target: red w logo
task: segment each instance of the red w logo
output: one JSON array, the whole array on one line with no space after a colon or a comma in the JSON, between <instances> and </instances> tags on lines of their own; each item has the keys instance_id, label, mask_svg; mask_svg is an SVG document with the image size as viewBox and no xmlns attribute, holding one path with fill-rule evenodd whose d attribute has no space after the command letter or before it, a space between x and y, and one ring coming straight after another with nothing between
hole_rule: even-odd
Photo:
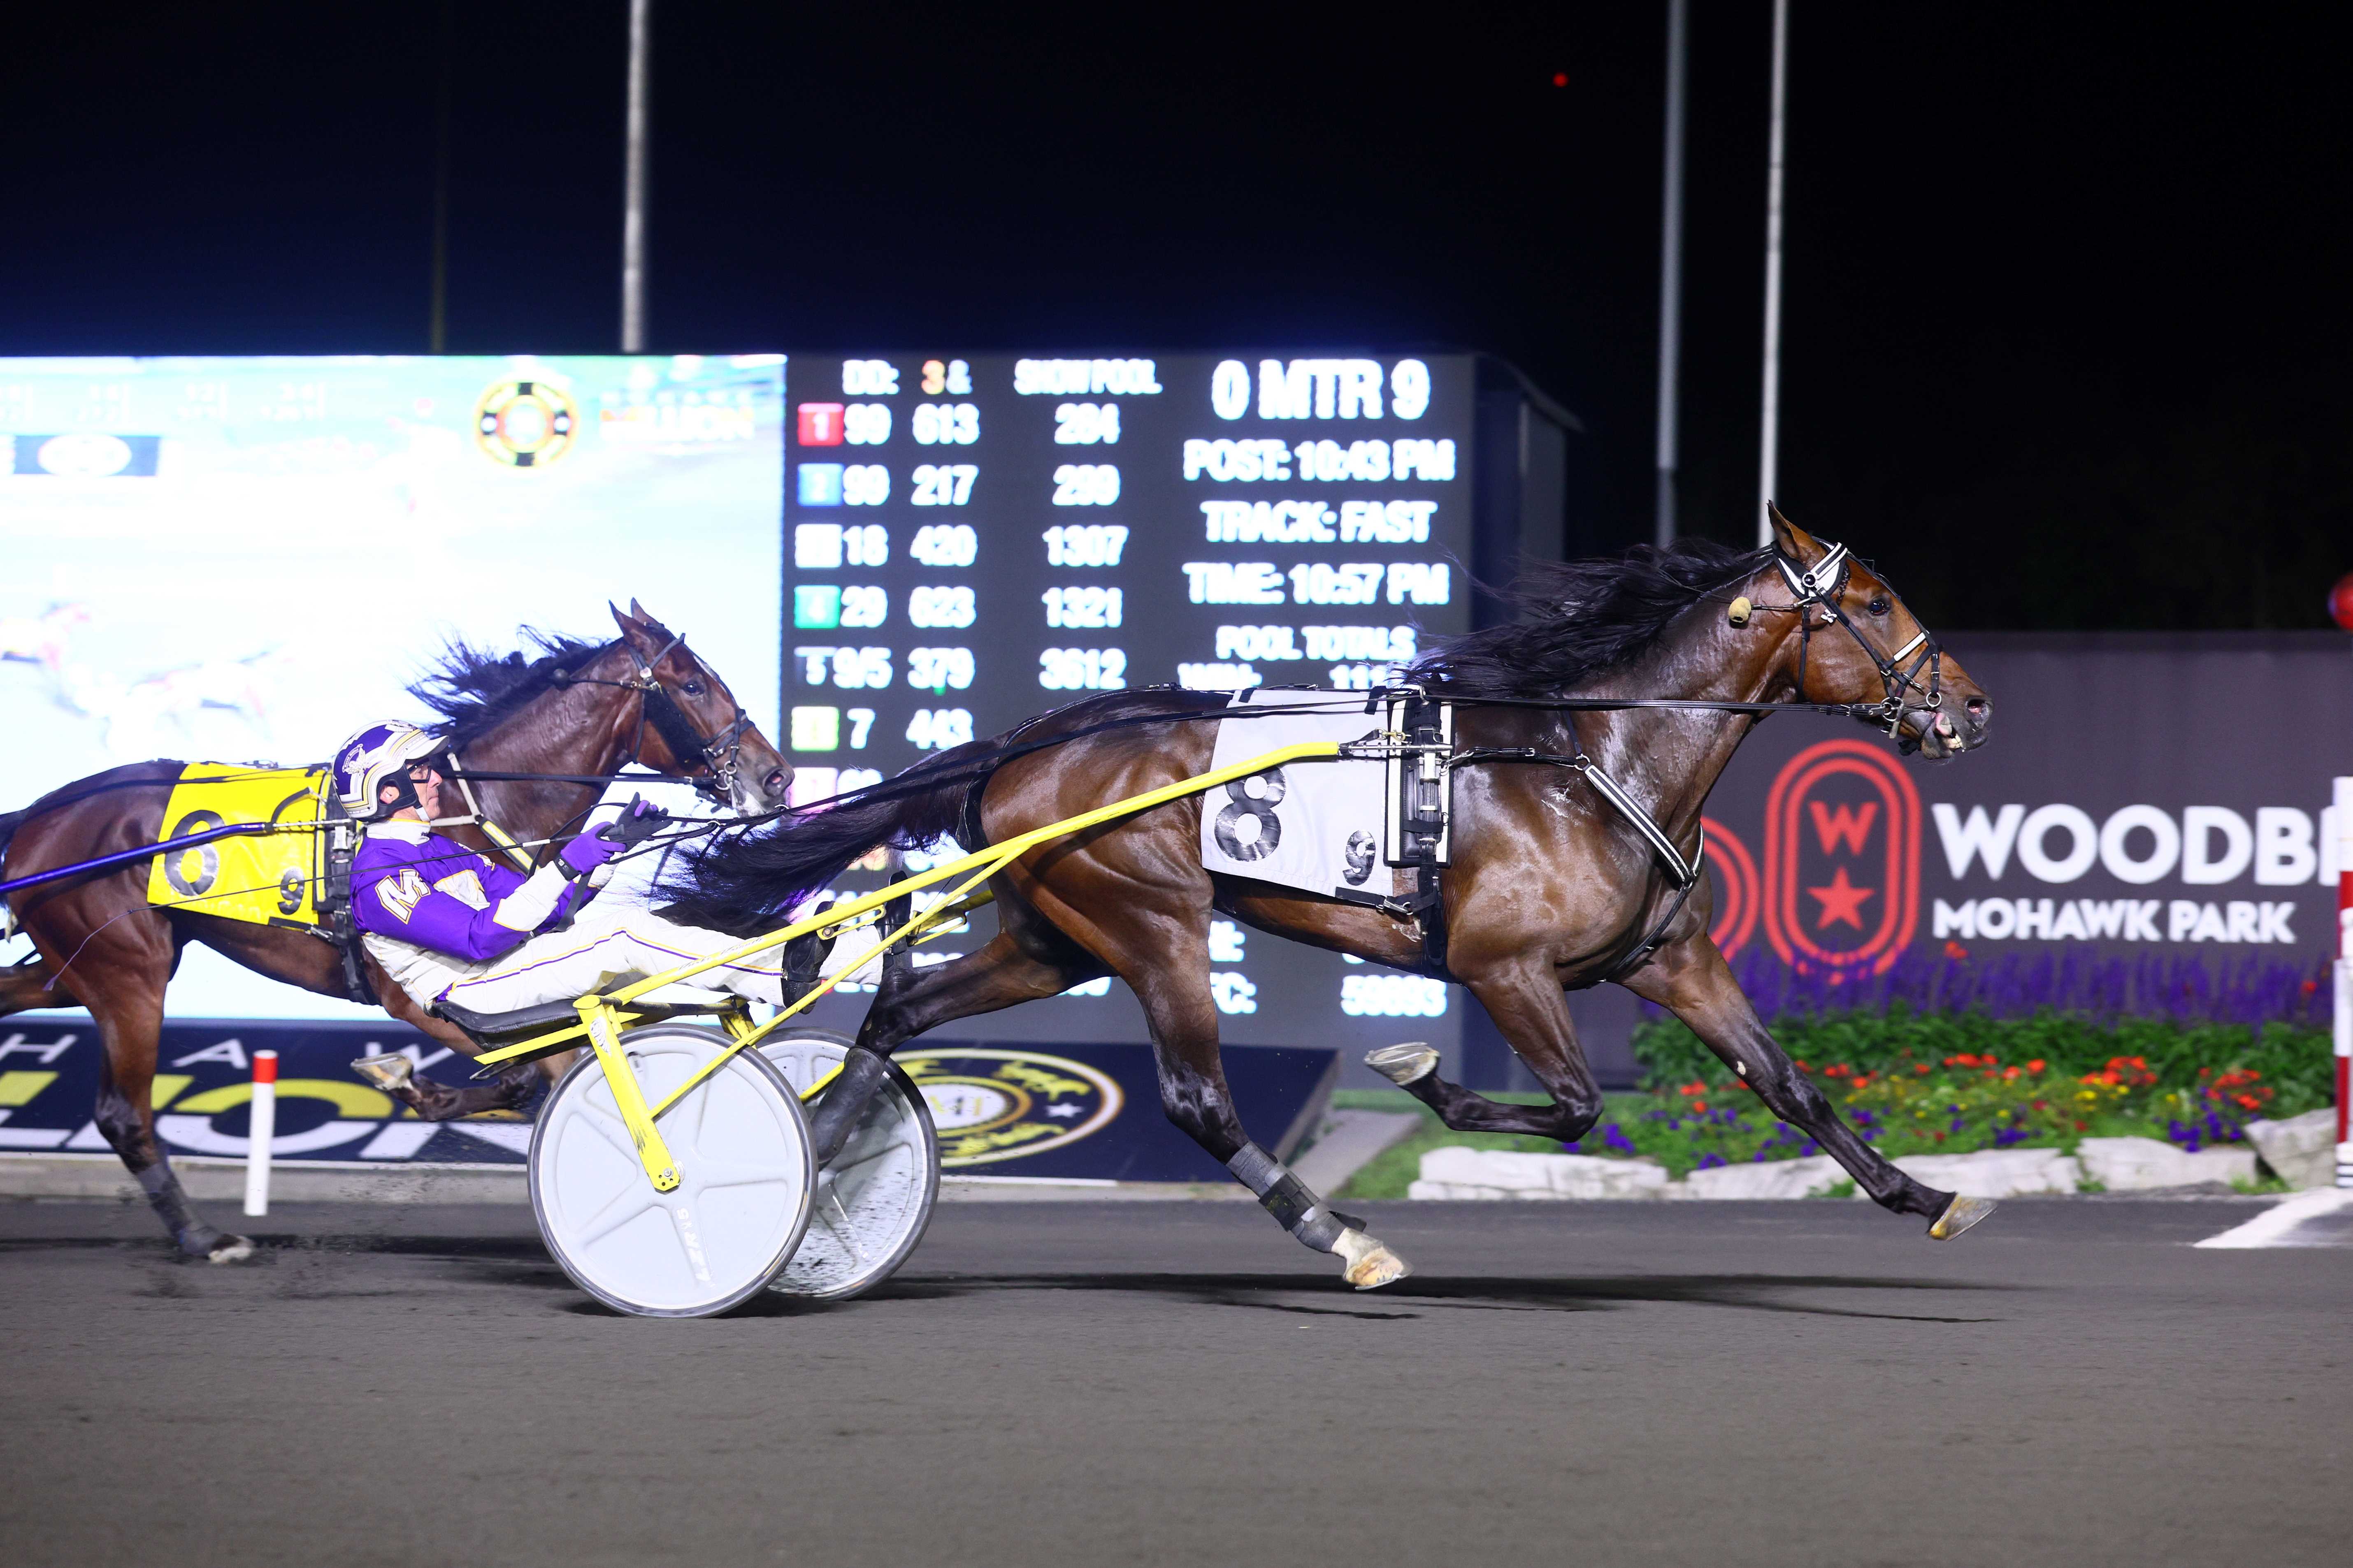
<instances>
[{"instance_id":1,"label":"red w logo","mask_svg":"<svg viewBox=\"0 0 2353 1568\"><path fill-rule=\"evenodd\" d=\"M1843 841L1850 854L1861 855L1879 808L1878 802L1862 802L1859 806L1842 803L1828 807L1820 800L1809 800L1808 804L1822 852L1832 853Z\"/></svg>"}]
</instances>

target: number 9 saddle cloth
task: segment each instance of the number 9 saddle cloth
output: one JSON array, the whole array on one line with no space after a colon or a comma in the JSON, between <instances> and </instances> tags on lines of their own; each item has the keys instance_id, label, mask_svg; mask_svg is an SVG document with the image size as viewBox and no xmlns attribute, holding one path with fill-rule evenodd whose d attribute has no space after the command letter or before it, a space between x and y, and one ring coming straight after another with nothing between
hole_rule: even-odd
<instances>
[{"instance_id":1,"label":"number 9 saddle cloth","mask_svg":"<svg viewBox=\"0 0 2353 1568\"><path fill-rule=\"evenodd\" d=\"M240 921L308 930L320 926L318 889L324 875L322 809L330 786L324 769L274 769L207 763L185 764L172 790L163 821L165 841L231 824L277 824L280 831L224 837L198 847L165 851L152 861L146 897L151 904Z\"/></svg>"}]
</instances>

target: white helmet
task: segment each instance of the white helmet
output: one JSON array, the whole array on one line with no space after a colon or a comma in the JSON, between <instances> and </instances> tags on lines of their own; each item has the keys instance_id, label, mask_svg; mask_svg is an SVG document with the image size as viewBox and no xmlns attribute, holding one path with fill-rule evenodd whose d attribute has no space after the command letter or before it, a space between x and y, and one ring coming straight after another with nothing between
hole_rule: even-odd
<instances>
[{"instance_id":1,"label":"white helmet","mask_svg":"<svg viewBox=\"0 0 2353 1568\"><path fill-rule=\"evenodd\" d=\"M387 721L370 726L349 738L339 750L332 768L334 787L346 815L356 820L371 820L399 805L387 806L378 799L378 790L387 783L397 783L406 789L408 765L439 752L441 744L432 734L403 721ZM413 794L406 804L415 804Z\"/></svg>"}]
</instances>

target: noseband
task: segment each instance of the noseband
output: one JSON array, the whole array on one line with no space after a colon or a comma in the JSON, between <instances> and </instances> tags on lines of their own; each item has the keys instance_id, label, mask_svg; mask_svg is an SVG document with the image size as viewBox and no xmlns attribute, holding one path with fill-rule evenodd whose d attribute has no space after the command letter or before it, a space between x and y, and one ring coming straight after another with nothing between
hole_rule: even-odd
<instances>
[{"instance_id":1,"label":"noseband","mask_svg":"<svg viewBox=\"0 0 2353 1568\"><path fill-rule=\"evenodd\" d=\"M624 643L637 668L637 679L622 684L643 693L638 733L633 742L629 761L639 763L644 725L649 721L683 769L706 769L706 777L696 781L699 791L723 805L733 805L743 734L751 723L738 702L732 721L712 736L702 736L675 696L663 684L655 671L659 663L684 642L682 635L677 634L649 661L633 646Z\"/></svg>"},{"instance_id":2,"label":"noseband","mask_svg":"<svg viewBox=\"0 0 2353 1568\"><path fill-rule=\"evenodd\" d=\"M1884 696L1882 704L1858 707L1859 715L1885 723L1888 738L1896 739L1905 719L1913 711L1933 712L1941 707L1941 646L1924 626L1915 637L1891 654L1883 654L1837 606L1852 574L1853 560L1846 546L1824 542L1827 554L1810 569L1776 548L1775 563L1791 590L1794 601L1788 605L1757 605L1758 609L1789 611L1799 616L1800 649L1795 692L1800 701L1807 700L1805 689L1810 638L1815 627L1810 612L1819 605L1825 625L1837 624L1844 626L1882 677ZM1927 677L1924 685L1918 677L1925 667ZM1918 701L1906 694L1919 692Z\"/></svg>"}]
</instances>

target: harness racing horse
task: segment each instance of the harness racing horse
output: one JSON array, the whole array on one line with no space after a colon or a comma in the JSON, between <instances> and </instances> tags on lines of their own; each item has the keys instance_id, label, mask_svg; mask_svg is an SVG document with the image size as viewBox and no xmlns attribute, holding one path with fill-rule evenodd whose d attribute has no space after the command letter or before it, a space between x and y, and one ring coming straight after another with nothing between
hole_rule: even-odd
<instances>
[{"instance_id":1,"label":"harness racing horse","mask_svg":"<svg viewBox=\"0 0 2353 1568\"><path fill-rule=\"evenodd\" d=\"M613 611L622 637L609 645L541 638L542 658L492 658L456 645L438 674L411 689L443 719L438 732L478 793L481 815L520 841L561 839L603 795L601 778L633 762L670 777L697 777L711 794L744 814L783 805L791 769L744 715L721 678L633 601L629 614ZM185 1254L227 1262L250 1255L250 1242L209 1226L195 1214L155 1134L152 1091L167 985L185 943L197 941L254 971L326 995L347 996L340 948L311 932L150 905L146 859L17 891L8 901L37 948L36 959L0 973L0 1016L30 1008L84 1005L95 1018L105 1051L94 1120ZM160 841L178 762L132 763L63 787L0 819L0 881ZM528 1073L504 1082L458 1089L417 1079L392 1091L429 1121L511 1105L530 1094ZM425 1013L362 947L356 956L385 1012L470 1056L480 1049L464 1032ZM444 829L459 841L493 857L502 852L479 826Z\"/></svg>"},{"instance_id":2,"label":"harness racing horse","mask_svg":"<svg viewBox=\"0 0 2353 1568\"><path fill-rule=\"evenodd\" d=\"M1974 1225L1991 1205L1923 1186L1860 1139L1775 1043L1708 936L1712 900L1704 878L1677 884L1641 823L1652 823L1687 867L1697 862L1706 796L1743 738L1775 707L1837 705L1927 757L1947 757L1983 743L1991 704L1875 574L1839 548L1816 542L1773 511L1775 546L1746 554L1697 540L1609 561L1530 567L1516 595L1535 617L1450 640L1408 677L1457 705L1452 861L1442 880L1443 969L1433 964L1418 920L1203 869L1199 849L1201 797L1192 795L1036 848L991 879L1000 931L972 954L931 967L887 970L839 1081L812 1118L818 1160L831 1158L894 1047L933 1027L1113 974L1130 985L1149 1020L1166 1114L1241 1180L1299 1240L1343 1258L1346 1280L1366 1289L1402 1277L1408 1265L1250 1141L1221 1073L1208 943L1211 916L1467 986L1551 1097L1547 1105L1498 1104L1441 1078L1429 1047L1388 1047L1367 1059L1457 1129L1576 1141L1594 1126L1604 1103L1577 1041L1564 993L1610 979L1675 1013L1785 1121L1804 1130L1883 1207L1925 1217L1939 1240ZM712 845L670 886L670 917L750 934L878 842L910 847L952 834L969 850L1208 770L1215 742L1200 696L1161 689L1082 700L1008 734L931 758L860 800Z\"/></svg>"}]
</instances>

